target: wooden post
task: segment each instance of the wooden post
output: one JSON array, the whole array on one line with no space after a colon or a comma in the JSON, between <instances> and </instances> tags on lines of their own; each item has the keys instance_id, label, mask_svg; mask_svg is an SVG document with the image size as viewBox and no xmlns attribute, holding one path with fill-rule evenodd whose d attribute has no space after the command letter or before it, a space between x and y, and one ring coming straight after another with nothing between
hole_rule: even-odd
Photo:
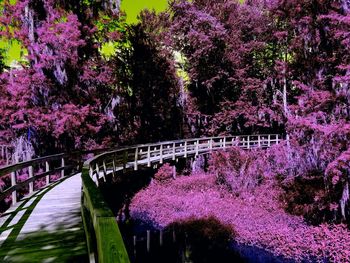
<instances>
[{"instance_id":1,"label":"wooden post","mask_svg":"<svg viewBox=\"0 0 350 263\"><path fill-rule=\"evenodd\" d=\"M147 230L147 252L150 252L150 230Z\"/></svg>"},{"instance_id":2,"label":"wooden post","mask_svg":"<svg viewBox=\"0 0 350 263\"><path fill-rule=\"evenodd\" d=\"M134 256L136 256L136 246L137 242L136 244L137 239L135 235L134 234L133 239L134 252Z\"/></svg>"},{"instance_id":3,"label":"wooden post","mask_svg":"<svg viewBox=\"0 0 350 263\"><path fill-rule=\"evenodd\" d=\"M34 174L33 171L33 166L29 166L28 170L29 176L29 178L32 178ZM29 194L33 193L34 189L34 184L35 183L31 182L29 184Z\"/></svg>"},{"instance_id":4,"label":"wooden post","mask_svg":"<svg viewBox=\"0 0 350 263\"><path fill-rule=\"evenodd\" d=\"M113 177L115 177L116 173L116 166L115 161L116 155L114 154L112 158L114 159L112 159L113 173Z\"/></svg>"},{"instance_id":5,"label":"wooden post","mask_svg":"<svg viewBox=\"0 0 350 263\"><path fill-rule=\"evenodd\" d=\"M175 161L176 147L175 143L173 143L173 153L172 160Z\"/></svg>"},{"instance_id":6,"label":"wooden post","mask_svg":"<svg viewBox=\"0 0 350 263\"><path fill-rule=\"evenodd\" d=\"M199 140L198 140L194 143L196 143L195 156L198 156L199 152Z\"/></svg>"},{"instance_id":7,"label":"wooden post","mask_svg":"<svg viewBox=\"0 0 350 263\"><path fill-rule=\"evenodd\" d=\"M135 171L138 170L138 147L136 147L135 152L134 165L134 169Z\"/></svg>"},{"instance_id":8,"label":"wooden post","mask_svg":"<svg viewBox=\"0 0 350 263\"><path fill-rule=\"evenodd\" d=\"M248 134L247 139L247 149L250 149L250 137Z\"/></svg>"},{"instance_id":9,"label":"wooden post","mask_svg":"<svg viewBox=\"0 0 350 263\"><path fill-rule=\"evenodd\" d=\"M123 173L127 172L126 171L126 165L128 161L128 150L124 150L123 155Z\"/></svg>"},{"instance_id":10,"label":"wooden post","mask_svg":"<svg viewBox=\"0 0 350 263\"><path fill-rule=\"evenodd\" d=\"M65 175L65 169L64 171L65 161L63 157L61 160L61 167L63 167L63 169L61 171L61 177L63 178Z\"/></svg>"},{"instance_id":11,"label":"wooden post","mask_svg":"<svg viewBox=\"0 0 350 263\"><path fill-rule=\"evenodd\" d=\"M173 179L176 179L176 165L173 165Z\"/></svg>"},{"instance_id":12,"label":"wooden post","mask_svg":"<svg viewBox=\"0 0 350 263\"><path fill-rule=\"evenodd\" d=\"M167 145L166 150L167 148L166 155L169 155L170 153L169 148L170 150L170 145Z\"/></svg>"},{"instance_id":13,"label":"wooden post","mask_svg":"<svg viewBox=\"0 0 350 263\"><path fill-rule=\"evenodd\" d=\"M163 233L162 228L159 233L159 242L160 246L163 246Z\"/></svg>"},{"instance_id":14,"label":"wooden post","mask_svg":"<svg viewBox=\"0 0 350 263\"><path fill-rule=\"evenodd\" d=\"M12 172L11 173L11 186L15 186L16 184L16 171ZM17 202L17 191L13 191L12 194L12 205L15 205Z\"/></svg>"},{"instance_id":15,"label":"wooden post","mask_svg":"<svg viewBox=\"0 0 350 263\"><path fill-rule=\"evenodd\" d=\"M184 153L185 151L184 156L186 159L187 155L187 141L185 141L184 146Z\"/></svg>"},{"instance_id":16,"label":"wooden post","mask_svg":"<svg viewBox=\"0 0 350 263\"><path fill-rule=\"evenodd\" d=\"M213 148L213 139L211 137L209 144L209 148L211 152Z\"/></svg>"},{"instance_id":17,"label":"wooden post","mask_svg":"<svg viewBox=\"0 0 350 263\"><path fill-rule=\"evenodd\" d=\"M226 146L226 135L223 139L223 147L225 150Z\"/></svg>"},{"instance_id":18,"label":"wooden post","mask_svg":"<svg viewBox=\"0 0 350 263\"><path fill-rule=\"evenodd\" d=\"M147 167L151 167L151 161L150 150L150 146L148 146L147 153Z\"/></svg>"},{"instance_id":19,"label":"wooden post","mask_svg":"<svg viewBox=\"0 0 350 263\"><path fill-rule=\"evenodd\" d=\"M163 162L163 144L161 144L160 147L160 161L159 161L161 165Z\"/></svg>"},{"instance_id":20,"label":"wooden post","mask_svg":"<svg viewBox=\"0 0 350 263\"><path fill-rule=\"evenodd\" d=\"M261 146L260 135L258 135L258 146L260 149Z\"/></svg>"},{"instance_id":21,"label":"wooden post","mask_svg":"<svg viewBox=\"0 0 350 263\"><path fill-rule=\"evenodd\" d=\"M49 163L47 160L45 163L45 172L49 172L50 168L49 167ZM46 185L49 185L50 183L50 175L46 175Z\"/></svg>"},{"instance_id":22,"label":"wooden post","mask_svg":"<svg viewBox=\"0 0 350 263\"><path fill-rule=\"evenodd\" d=\"M276 138L276 144L279 144L279 135L277 133Z\"/></svg>"},{"instance_id":23,"label":"wooden post","mask_svg":"<svg viewBox=\"0 0 350 263\"><path fill-rule=\"evenodd\" d=\"M96 184L98 185L99 179L100 173L99 175L100 172L98 163L96 163Z\"/></svg>"},{"instance_id":24,"label":"wooden post","mask_svg":"<svg viewBox=\"0 0 350 263\"><path fill-rule=\"evenodd\" d=\"M268 147L272 146L271 145L271 140L270 142L271 137L270 139L270 133L268 136Z\"/></svg>"},{"instance_id":25,"label":"wooden post","mask_svg":"<svg viewBox=\"0 0 350 263\"><path fill-rule=\"evenodd\" d=\"M89 165L89 175L92 180L93 178L93 169L91 165Z\"/></svg>"},{"instance_id":26,"label":"wooden post","mask_svg":"<svg viewBox=\"0 0 350 263\"><path fill-rule=\"evenodd\" d=\"M105 159L103 162L103 176L104 182L106 182L107 170L106 164L105 163Z\"/></svg>"}]
</instances>

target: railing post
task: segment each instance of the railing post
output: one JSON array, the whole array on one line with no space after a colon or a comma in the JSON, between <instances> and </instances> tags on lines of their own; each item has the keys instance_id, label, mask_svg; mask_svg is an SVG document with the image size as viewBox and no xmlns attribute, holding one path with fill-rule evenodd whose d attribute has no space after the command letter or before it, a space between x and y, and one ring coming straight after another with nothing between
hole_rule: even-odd
<instances>
[{"instance_id":1,"label":"railing post","mask_svg":"<svg viewBox=\"0 0 350 263\"><path fill-rule=\"evenodd\" d=\"M116 173L116 165L115 161L116 155L114 154L112 158L114 159L112 159L113 173L113 177L115 177Z\"/></svg>"},{"instance_id":2,"label":"railing post","mask_svg":"<svg viewBox=\"0 0 350 263\"><path fill-rule=\"evenodd\" d=\"M126 171L126 165L128 161L128 150L124 150L123 153L123 173L127 172Z\"/></svg>"},{"instance_id":3,"label":"railing post","mask_svg":"<svg viewBox=\"0 0 350 263\"><path fill-rule=\"evenodd\" d=\"M135 256L136 256L136 252L137 238L135 234L133 237L133 243L134 251L133 249L134 255Z\"/></svg>"},{"instance_id":4,"label":"railing post","mask_svg":"<svg viewBox=\"0 0 350 263\"><path fill-rule=\"evenodd\" d=\"M271 135L269 133L268 138L268 147L272 146L271 145L271 138L270 137Z\"/></svg>"},{"instance_id":5,"label":"railing post","mask_svg":"<svg viewBox=\"0 0 350 263\"><path fill-rule=\"evenodd\" d=\"M89 165L89 175L92 180L93 178L93 169L91 165Z\"/></svg>"},{"instance_id":6,"label":"railing post","mask_svg":"<svg viewBox=\"0 0 350 263\"><path fill-rule=\"evenodd\" d=\"M147 230L147 252L150 252L150 230Z\"/></svg>"},{"instance_id":7,"label":"railing post","mask_svg":"<svg viewBox=\"0 0 350 263\"><path fill-rule=\"evenodd\" d=\"M187 141L185 141L184 146L184 156L186 159L187 155Z\"/></svg>"},{"instance_id":8,"label":"railing post","mask_svg":"<svg viewBox=\"0 0 350 263\"><path fill-rule=\"evenodd\" d=\"M159 236L159 245L162 246L163 246L163 233L162 229L160 229Z\"/></svg>"},{"instance_id":9,"label":"railing post","mask_svg":"<svg viewBox=\"0 0 350 263\"><path fill-rule=\"evenodd\" d=\"M45 163L45 172L49 172L50 168L49 167L49 163L47 160ZM49 185L50 183L50 175L46 175L46 185Z\"/></svg>"},{"instance_id":10,"label":"railing post","mask_svg":"<svg viewBox=\"0 0 350 263\"><path fill-rule=\"evenodd\" d=\"M99 175L100 172L98 163L96 163L96 183L98 187L99 183L99 179L100 173Z\"/></svg>"},{"instance_id":11,"label":"railing post","mask_svg":"<svg viewBox=\"0 0 350 263\"><path fill-rule=\"evenodd\" d=\"M61 168L62 166L61 175L62 179L65 175L65 168L64 170L65 165L65 161L63 157L62 156L61 163Z\"/></svg>"},{"instance_id":12,"label":"railing post","mask_svg":"<svg viewBox=\"0 0 350 263\"><path fill-rule=\"evenodd\" d=\"M148 146L147 153L147 166L150 167L151 167L151 159L150 150L150 146Z\"/></svg>"},{"instance_id":13,"label":"railing post","mask_svg":"<svg viewBox=\"0 0 350 263\"><path fill-rule=\"evenodd\" d=\"M12 172L11 173L11 186L15 186L16 184L16 171ZM15 205L17 202L17 192L16 190L12 192L12 205Z\"/></svg>"},{"instance_id":14,"label":"railing post","mask_svg":"<svg viewBox=\"0 0 350 263\"><path fill-rule=\"evenodd\" d=\"M175 143L173 143L173 153L172 160L175 161L176 147Z\"/></svg>"},{"instance_id":15,"label":"railing post","mask_svg":"<svg viewBox=\"0 0 350 263\"><path fill-rule=\"evenodd\" d=\"M106 163L105 165L105 160L103 160L103 177L105 182L106 182L107 170Z\"/></svg>"},{"instance_id":16,"label":"railing post","mask_svg":"<svg viewBox=\"0 0 350 263\"><path fill-rule=\"evenodd\" d=\"M226 146L226 135L223 139L223 147L225 150Z\"/></svg>"},{"instance_id":17,"label":"railing post","mask_svg":"<svg viewBox=\"0 0 350 263\"><path fill-rule=\"evenodd\" d=\"M199 140L197 140L196 143L196 151L195 149L196 153L195 151L195 156L198 156L199 152Z\"/></svg>"},{"instance_id":18,"label":"railing post","mask_svg":"<svg viewBox=\"0 0 350 263\"><path fill-rule=\"evenodd\" d=\"M160 147L160 161L159 161L161 165L163 162L163 144L161 144Z\"/></svg>"},{"instance_id":19,"label":"railing post","mask_svg":"<svg viewBox=\"0 0 350 263\"><path fill-rule=\"evenodd\" d=\"M209 142L209 148L211 152L213 148L213 139L211 138Z\"/></svg>"},{"instance_id":20,"label":"railing post","mask_svg":"<svg viewBox=\"0 0 350 263\"><path fill-rule=\"evenodd\" d=\"M134 169L135 171L138 170L138 148L137 146L135 150L134 165Z\"/></svg>"},{"instance_id":21,"label":"railing post","mask_svg":"<svg viewBox=\"0 0 350 263\"><path fill-rule=\"evenodd\" d=\"M279 135L277 133L276 138L276 144L279 144Z\"/></svg>"},{"instance_id":22,"label":"railing post","mask_svg":"<svg viewBox=\"0 0 350 263\"><path fill-rule=\"evenodd\" d=\"M261 146L260 135L258 135L258 146L260 149Z\"/></svg>"},{"instance_id":23,"label":"railing post","mask_svg":"<svg viewBox=\"0 0 350 263\"><path fill-rule=\"evenodd\" d=\"M247 149L250 149L250 137L248 134L247 139Z\"/></svg>"},{"instance_id":24,"label":"railing post","mask_svg":"<svg viewBox=\"0 0 350 263\"><path fill-rule=\"evenodd\" d=\"M33 166L29 166L28 168L29 178L32 178L34 174L33 171ZM29 194L33 193L34 189L34 184L35 183L31 182L29 184Z\"/></svg>"}]
</instances>

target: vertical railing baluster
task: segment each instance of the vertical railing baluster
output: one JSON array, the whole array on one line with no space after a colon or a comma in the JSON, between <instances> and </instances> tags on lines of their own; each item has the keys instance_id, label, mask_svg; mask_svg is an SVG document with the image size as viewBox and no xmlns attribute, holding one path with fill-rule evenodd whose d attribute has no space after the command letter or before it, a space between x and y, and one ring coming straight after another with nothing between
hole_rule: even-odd
<instances>
[{"instance_id":1,"label":"vertical railing baluster","mask_svg":"<svg viewBox=\"0 0 350 263\"><path fill-rule=\"evenodd\" d=\"M89 168L89 175L92 180L93 178L93 168L90 163Z\"/></svg>"},{"instance_id":2,"label":"vertical railing baluster","mask_svg":"<svg viewBox=\"0 0 350 263\"><path fill-rule=\"evenodd\" d=\"M49 172L50 168L49 166L49 162L47 160L45 163L45 172ZM49 185L50 183L50 175L46 175L46 185Z\"/></svg>"},{"instance_id":3,"label":"vertical railing baluster","mask_svg":"<svg viewBox=\"0 0 350 263\"><path fill-rule=\"evenodd\" d=\"M276 144L279 144L279 135L277 133L276 138Z\"/></svg>"},{"instance_id":4,"label":"vertical railing baluster","mask_svg":"<svg viewBox=\"0 0 350 263\"><path fill-rule=\"evenodd\" d=\"M116 154L113 154L112 161L113 170L112 174L113 172L113 177L115 177L116 173L116 165L115 161L116 157Z\"/></svg>"},{"instance_id":5,"label":"vertical railing baluster","mask_svg":"<svg viewBox=\"0 0 350 263\"><path fill-rule=\"evenodd\" d=\"M147 252L150 252L150 230L147 230Z\"/></svg>"},{"instance_id":6,"label":"vertical railing baluster","mask_svg":"<svg viewBox=\"0 0 350 263\"><path fill-rule=\"evenodd\" d=\"M247 148L250 149L250 137L248 134L247 139Z\"/></svg>"},{"instance_id":7,"label":"vertical railing baluster","mask_svg":"<svg viewBox=\"0 0 350 263\"><path fill-rule=\"evenodd\" d=\"M184 156L186 159L187 155L187 141L185 141L184 144Z\"/></svg>"},{"instance_id":8,"label":"vertical railing baluster","mask_svg":"<svg viewBox=\"0 0 350 263\"><path fill-rule=\"evenodd\" d=\"M32 178L34 174L33 171L33 166L29 166L28 169L29 178ZM29 185L29 194L33 193L34 189L34 182L30 182Z\"/></svg>"},{"instance_id":9,"label":"vertical railing baluster","mask_svg":"<svg viewBox=\"0 0 350 263\"><path fill-rule=\"evenodd\" d=\"M104 159L103 161L103 176L104 182L106 182L107 170L106 164Z\"/></svg>"},{"instance_id":10,"label":"vertical railing baluster","mask_svg":"<svg viewBox=\"0 0 350 263\"><path fill-rule=\"evenodd\" d=\"M159 233L159 245L162 246L163 246L163 233L162 228Z\"/></svg>"},{"instance_id":11,"label":"vertical railing baluster","mask_svg":"<svg viewBox=\"0 0 350 263\"><path fill-rule=\"evenodd\" d=\"M96 181L97 187L99 183L98 184L100 176L100 172L98 163L96 163Z\"/></svg>"},{"instance_id":12,"label":"vertical railing baluster","mask_svg":"<svg viewBox=\"0 0 350 263\"><path fill-rule=\"evenodd\" d=\"M173 153L172 160L175 161L176 149L176 145L174 141L173 146Z\"/></svg>"},{"instance_id":13,"label":"vertical railing baluster","mask_svg":"<svg viewBox=\"0 0 350 263\"><path fill-rule=\"evenodd\" d=\"M259 136L258 134L258 146L260 149L261 145L260 134Z\"/></svg>"},{"instance_id":14,"label":"vertical railing baluster","mask_svg":"<svg viewBox=\"0 0 350 263\"><path fill-rule=\"evenodd\" d=\"M128 161L128 157L129 159L128 154L128 150L124 150L123 153L123 173L127 172L126 171L126 165Z\"/></svg>"},{"instance_id":15,"label":"vertical railing baluster","mask_svg":"<svg viewBox=\"0 0 350 263\"><path fill-rule=\"evenodd\" d=\"M225 150L226 146L226 135L223 139L223 147Z\"/></svg>"},{"instance_id":16,"label":"vertical railing baluster","mask_svg":"<svg viewBox=\"0 0 350 263\"><path fill-rule=\"evenodd\" d=\"M61 162L61 166L62 168L61 173L61 177L62 179L65 175L65 167L64 169L65 165L65 160L62 156Z\"/></svg>"},{"instance_id":17,"label":"vertical railing baluster","mask_svg":"<svg viewBox=\"0 0 350 263\"><path fill-rule=\"evenodd\" d=\"M195 156L198 156L199 152L199 139L198 141L197 139L196 144Z\"/></svg>"},{"instance_id":18,"label":"vertical railing baluster","mask_svg":"<svg viewBox=\"0 0 350 263\"><path fill-rule=\"evenodd\" d=\"M134 252L133 250L134 254L134 257L136 257L136 254L137 250L136 252L137 239L136 235L133 236L133 240Z\"/></svg>"},{"instance_id":19,"label":"vertical railing baluster","mask_svg":"<svg viewBox=\"0 0 350 263\"><path fill-rule=\"evenodd\" d=\"M148 146L147 151L147 166L150 167L151 167L151 156L150 152L151 150L150 146Z\"/></svg>"},{"instance_id":20,"label":"vertical railing baluster","mask_svg":"<svg viewBox=\"0 0 350 263\"><path fill-rule=\"evenodd\" d=\"M134 169L135 171L138 170L138 148L137 146L135 150L134 165Z\"/></svg>"},{"instance_id":21,"label":"vertical railing baluster","mask_svg":"<svg viewBox=\"0 0 350 263\"><path fill-rule=\"evenodd\" d=\"M12 172L11 173L11 186L15 186L16 184L16 171ZM15 205L17 202L17 190L16 190L12 192L12 205Z\"/></svg>"},{"instance_id":22,"label":"vertical railing baluster","mask_svg":"<svg viewBox=\"0 0 350 263\"><path fill-rule=\"evenodd\" d=\"M160 161L159 161L161 165L163 162L163 144L161 144L160 147Z\"/></svg>"},{"instance_id":23,"label":"vertical railing baluster","mask_svg":"<svg viewBox=\"0 0 350 263\"><path fill-rule=\"evenodd\" d=\"M211 138L210 137L209 146L210 151L212 151L213 147L213 139Z\"/></svg>"},{"instance_id":24,"label":"vertical railing baluster","mask_svg":"<svg viewBox=\"0 0 350 263\"><path fill-rule=\"evenodd\" d=\"M271 135L269 133L268 138L268 144L267 142L268 146L269 148L271 145L271 140L270 142L271 138Z\"/></svg>"}]
</instances>

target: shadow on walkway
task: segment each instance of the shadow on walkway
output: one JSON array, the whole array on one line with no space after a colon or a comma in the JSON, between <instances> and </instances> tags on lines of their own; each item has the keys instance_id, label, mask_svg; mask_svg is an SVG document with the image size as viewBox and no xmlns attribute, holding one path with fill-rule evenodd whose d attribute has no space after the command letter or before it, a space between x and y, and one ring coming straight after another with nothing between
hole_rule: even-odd
<instances>
[{"instance_id":1,"label":"shadow on walkway","mask_svg":"<svg viewBox=\"0 0 350 263\"><path fill-rule=\"evenodd\" d=\"M66 179L66 178L44 189L40 190L31 196L26 198L17 205L1 216L0 226L0 262L54 262L88 262L87 252L84 232L81 221L76 219L81 217L79 210L66 215L67 223L61 222L53 228L51 223L40 225L40 229L36 229L35 232L28 232L22 233L24 226L28 224L28 219L39 202L46 193ZM55 214L50 214L51 218L55 218ZM71 222L75 222L72 226Z\"/></svg>"}]
</instances>

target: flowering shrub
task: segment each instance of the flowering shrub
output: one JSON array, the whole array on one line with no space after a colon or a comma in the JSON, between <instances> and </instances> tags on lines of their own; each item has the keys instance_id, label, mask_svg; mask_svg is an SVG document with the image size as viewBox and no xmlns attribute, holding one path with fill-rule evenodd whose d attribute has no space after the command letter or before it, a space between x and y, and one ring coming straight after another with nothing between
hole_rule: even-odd
<instances>
[{"instance_id":1,"label":"flowering shrub","mask_svg":"<svg viewBox=\"0 0 350 263\"><path fill-rule=\"evenodd\" d=\"M263 184L257 187L253 193L246 192L238 198L228 190L217 185L215 175L205 174L197 174L193 176L179 177L170 184L154 184L137 193L133 199L130 208L132 216L152 223L163 228L175 222L184 222L202 218L215 217L222 225L229 225L234 229L235 239L241 243L258 246L269 250L276 254L299 261L309 262L310 258L317 259L321 262L327 258L330 262L349 262L350 231L342 224L337 225L323 224L319 226L311 226L305 223L302 217L288 214L280 207L278 200L278 189L272 184Z\"/></svg>"},{"instance_id":2,"label":"flowering shrub","mask_svg":"<svg viewBox=\"0 0 350 263\"><path fill-rule=\"evenodd\" d=\"M162 165L158 170L156 174L154 175L154 179L159 182L163 182L168 181L173 177L173 169L170 164L166 163L167 164Z\"/></svg>"},{"instance_id":3,"label":"flowering shrub","mask_svg":"<svg viewBox=\"0 0 350 263\"><path fill-rule=\"evenodd\" d=\"M215 174L217 178L217 182L220 184L226 185L233 193L238 194L242 191L246 190L253 189L263 180L263 163L259 162L259 158L263 155L257 151L248 152L241 149L237 147L238 148L233 148L226 151L215 152L211 154L210 161L210 165L209 169L211 173Z\"/></svg>"}]
</instances>

